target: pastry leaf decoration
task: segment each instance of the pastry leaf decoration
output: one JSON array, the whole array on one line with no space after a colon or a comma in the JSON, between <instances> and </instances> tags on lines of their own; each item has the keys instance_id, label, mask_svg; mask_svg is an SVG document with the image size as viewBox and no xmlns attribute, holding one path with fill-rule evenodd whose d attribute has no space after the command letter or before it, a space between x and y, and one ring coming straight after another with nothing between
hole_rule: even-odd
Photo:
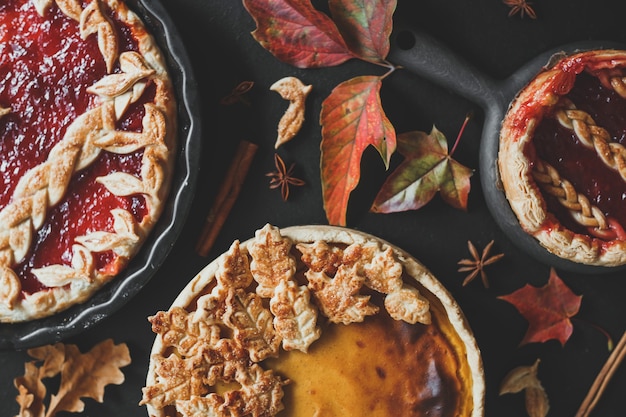
<instances>
[{"instance_id":1,"label":"pastry leaf decoration","mask_svg":"<svg viewBox=\"0 0 626 417\"><path fill-rule=\"evenodd\" d=\"M268 309L264 307L260 296L254 293L247 293L242 289L230 290L226 299L227 308L224 317L225 324L233 330L235 338L249 351L251 359L255 362L261 361L268 357L277 356L281 339L275 332L273 325L273 317Z\"/></svg>"},{"instance_id":2,"label":"pastry leaf decoration","mask_svg":"<svg viewBox=\"0 0 626 417\"><path fill-rule=\"evenodd\" d=\"M573 331L573 326L570 319L578 313L583 297L575 294L565 284L552 267L548 283L542 287L534 287L528 284L522 288L508 295L497 297L514 305L519 312L529 323L527 331L520 345L537 342L541 343L555 338L563 345L567 342Z\"/></svg>"},{"instance_id":3,"label":"pastry leaf decoration","mask_svg":"<svg viewBox=\"0 0 626 417\"><path fill-rule=\"evenodd\" d=\"M362 322L366 316L372 315L378 313L378 307L370 303L370 296L361 294L360 291L363 286L365 278L357 273L357 266L348 267L341 266L334 277L329 277L323 272L307 271L305 275L309 281L308 286L312 292L322 313L333 323L341 323L345 325L357 322Z\"/></svg>"},{"instance_id":4,"label":"pastry leaf decoration","mask_svg":"<svg viewBox=\"0 0 626 417\"><path fill-rule=\"evenodd\" d=\"M454 160L448 150L446 137L434 126L429 134L419 131L407 132L398 136L398 151L405 159L387 179L376 197L371 210L375 212L386 213L420 209L430 201L438 192L445 202L458 209L466 210L470 186L470 181L473 171Z\"/></svg>"},{"instance_id":5,"label":"pastry leaf decoration","mask_svg":"<svg viewBox=\"0 0 626 417\"><path fill-rule=\"evenodd\" d=\"M110 384L118 385L124 382L124 375L119 369L130 364L131 360L126 344L115 345L110 338L93 347L89 352L82 354L76 345L65 345L61 343L39 347L28 350L28 354L37 360L25 363L25 375L14 379L14 383L19 393L16 399L20 406L19 416L51 417L62 411L71 412L83 412L85 405L81 398L90 398L99 402L103 401L105 387ZM44 403L47 399L47 388L42 380L55 377L60 375L60 381L57 393L50 395L47 409Z\"/></svg>"}]
</instances>

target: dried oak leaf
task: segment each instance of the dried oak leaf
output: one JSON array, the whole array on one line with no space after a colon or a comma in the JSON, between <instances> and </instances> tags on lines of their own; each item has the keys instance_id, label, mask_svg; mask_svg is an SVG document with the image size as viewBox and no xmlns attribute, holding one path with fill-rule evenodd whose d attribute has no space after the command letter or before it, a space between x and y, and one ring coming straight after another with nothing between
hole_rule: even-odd
<instances>
[{"instance_id":1,"label":"dried oak leaf","mask_svg":"<svg viewBox=\"0 0 626 417\"><path fill-rule=\"evenodd\" d=\"M330 0L329 5L332 16L351 51L361 59L376 63L382 62L387 57L390 47L389 37L393 26L392 18L397 4L397 0L360 0L356 1Z\"/></svg>"},{"instance_id":2,"label":"dried oak leaf","mask_svg":"<svg viewBox=\"0 0 626 417\"><path fill-rule=\"evenodd\" d=\"M14 383L20 393L17 399L20 406L20 416L51 417L62 411L71 412L83 412L85 404L80 398L91 398L99 402L103 401L105 386L111 384L120 385L124 380L124 375L119 368L129 365L131 361L128 348L125 344L115 345L111 339L107 339L94 347L88 352L83 355L75 345L64 345L60 343L50 346L45 346L28 350L29 355L39 361L44 361L38 368L36 360L25 364L25 376L14 379ZM46 388L41 379L53 377L60 373L60 380L58 392L51 395L47 411L43 402L46 395Z\"/></svg>"},{"instance_id":3,"label":"dried oak leaf","mask_svg":"<svg viewBox=\"0 0 626 417\"><path fill-rule=\"evenodd\" d=\"M501 384L499 395L511 393L517 393L523 390L525 391L525 403L527 412L530 417L545 417L549 410L549 401L546 392L537 376L538 368L540 361L538 358L532 366L521 366L512 370L506 375Z\"/></svg>"},{"instance_id":4,"label":"dried oak leaf","mask_svg":"<svg viewBox=\"0 0 626 417\"><path fill-rule=\"evenodd\" d=\"M361 158L365 149L371 144L379 153L387 167L396 148L396 135L395 130L383 110L380 97L381 77L375 76L360 76L339 84L323 102L320 118L322 129L321 156L321 178L324 206L329 224L345 226L349 196L359 183Z\"/></svg>"},{"instance_id":5,"label":"dried oak leaf","mask_svg":"<svg viewBox=\"0 0 626 417\"><path fill-rule=\"evenodd\" d=\"M371 208L372 212L388 213L419 209L428 203L439 192L445 202L458 209L466 210L471 185L470 181L473 171L454 160L448 151L448 146L446 138L434 125L430 134L419 131L408 132L398 135L398 151L405 159L386 180L378 194Z\"/></svg>"},{"instance_id":6,"label":"dried oak leaf","mask_svg":"<svg viewBox=\"0 0 626 417\"><path fill-rule=\"evenodd\" d=\"M256 28L252 33L253 37L266 49L281 61L300 68L309 68L326 67L338 65L354 57L332 19L323 13L315 9L309 0L243 0L243 4L256 23Z\"/></svg>"},{"instance_id":7,"label":"dried oak leaf","mask_svg":"<svg viewBox=\"0 0 626 417\"><path fill-rule=\"evenodd\" d=\"M14 384L20 394L15 398L20 407L18 417L26 417L30 416L35 417L43 417L45 413L45 408L44 401L47 391L46 387L41 380L39 370L34 362L27 362L25 365L25 372L23 376L15 379Z\"/></svg>"},{"instance_id":8,"label":"dried oak leaf","mask_svg":"<svg viewBox=\"0 0 626 417\"><path fill-rule=\"evenodd\" d=\"M558 276L556 272L552 267L548 283L542 287L534 287L528 284L511 294L497 297L514 305L521 315L525 317L529 324L527 331L520 345L536 342L544 342L551 339L556 339L563 345L567 342L573 330L573 326L570 319L578 313L583 296L576 296Z\"/></svg>"}]
</instances>

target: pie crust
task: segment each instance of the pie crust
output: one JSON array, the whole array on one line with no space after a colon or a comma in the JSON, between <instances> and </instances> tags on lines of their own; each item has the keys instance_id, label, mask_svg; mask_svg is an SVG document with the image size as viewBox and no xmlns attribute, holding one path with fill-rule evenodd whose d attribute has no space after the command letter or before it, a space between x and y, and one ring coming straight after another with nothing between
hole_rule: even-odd
<instances>
[{"instance_id":1,"label":"pie crust","mask_svg":"<svg viewBox=\"0 0 626 417\"><path fill-rule=\"evenodd\" d=\"M550 252L569 261L596 266L618 266L626 263L626 220L623 216L626 178L626 151L624 144L626 125L626 52L619 50L592 50L554 58L550 66L542 70L519 94L510 106L502 125L498 158L499 170L506 197L522 228Z\"/></svg>"},{"instance_id":2,"label":"pie crust","mask_svg":"<svg viewBox=\"0 0 626 417\"><path fill-rule=\"evenodd\" d=\"M267 224L246 242L235 241L228 251L209 264L183 289L168 311L161 311L149 318L156 335L141 404L146 404L150 417L204 415L227 416L323 416L328 417L352 415L385 416L391 415L476 417L483 416L484 380L481 356L465 317L449 293L426 268L407 253L371 235L348 229L330 226L299 226L281 229Z\"/></svg>"},{"instance_id":3,"label":"pie crust","mask_svg":"<svg viewBox=\"0 0 626 417\"><path fill-rule=\"evenodd\" d=\"M162 53L138 16L120 0L7 0L0 8L0 113L0 170L5 180L5 189L0 196L0 322L21 322L48 316L85 301L121 271L135 254L158 219L169 189L176 143L176 114L174 93Z\"/></svg>"}]
</instances>

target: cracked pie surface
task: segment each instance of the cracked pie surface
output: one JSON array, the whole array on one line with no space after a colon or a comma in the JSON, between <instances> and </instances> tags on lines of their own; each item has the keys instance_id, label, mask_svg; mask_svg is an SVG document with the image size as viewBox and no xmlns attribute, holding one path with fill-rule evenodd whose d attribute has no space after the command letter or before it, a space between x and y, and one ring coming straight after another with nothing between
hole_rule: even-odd
<instances>
[{"instance_id":1,"label":"cracked pie surface","mask_svg":"<svg viewBox=\"0 0 626 417\"><path fill-rule=\"evenodd\" d=\"M176 119L174 94L162 54L140 19L120 0L4 0L0 6L0 114L0 171L3 183L0 189L0 322L21 322L49 316L86 300L121 271L135 254L158 219L168 191L175 152Z\"/></svg>"},{"instance_id":2,"label":"cracked pie surface","mask_svg":"<svg viewBox=\"0 0 626 417\"><path fill-rule=\"evenodd\" d=\"M336 416L357 415L380 416L455 416L478 417L483 415L484 385L481 356L473 336L456 302L427 269L408 254L370 235L343 228L328 226L299 226L281 229L267 224L246 242L235 241L228 251L205 267L185 288L167 311L161 311L148 318L156 335L141 404L146 404L149 416Z\"/></svg>"}]
</instances>

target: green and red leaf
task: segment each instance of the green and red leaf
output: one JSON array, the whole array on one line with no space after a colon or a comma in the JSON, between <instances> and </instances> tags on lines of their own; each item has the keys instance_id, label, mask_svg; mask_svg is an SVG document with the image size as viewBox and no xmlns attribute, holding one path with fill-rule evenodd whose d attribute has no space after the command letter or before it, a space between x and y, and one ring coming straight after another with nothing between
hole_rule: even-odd
<instances>
[{"instance_id":1,"label":"green and red leaf","mask_svg":"<svg viewBox=\"0 0 626 417\"><path fill-rule=\"evenodd\" d=\"M573 326L570 319L578 313L583 297L575 295L558 276L556 272L552 267L548 283L544 286L539 288L528 285L508 295L497 297L514 305L519 312L528 322L528 329L520 345L536 342L544 342L555 338L563 345L567 342L573 331Z\"/></svg>"},{"instance_id":2,"label":"green and red leaf","mask_svg":"<svg viewBox=\"0 0 626 417\"><path fill-rule=\"evenodd\" d=\"M408 132L398 135L398 152L406 158L392 173L387 179L376 197L371 209L372 212L387 213L419 209L428 203L439 192L443 200L455 208L466 210L469 192L471 187L470 180L473 171L454 160L449 154L446 137L439 131L434 126L430 134L419 131Z\"/></svg>"},{"instance_id":3,"label":"green and red leaf","mask_svg":"<svg viewBox=\"0 0 626 417\"><path fill-rule=\"evenodd\" d=\"M281 61L302 68L313 68L335 66L355 57L348 47L332 19L325 14L315 9L309 0L243 0L243 4L256 23L257 27L252 33L253 37L266 49Z\"/></svg>"},{"instance_id":4,"label":"green and red leaf","mask_svg":"<svg viewBox=\"0 0 626 417\"><path fill-rule=\"evenodd\" d=\"M383 62L389 53L390 45L389 39L393 25L392 17L397 5L397 0L330 0L329 4L332 17L351 51L360 58L367 61L377 63Z\"/></svg>"},{"instance_id":5,"label":"green and red leaf","mask_svg":"<svg viewBox=\"0 0 626 417\"><path fill-rule=\"evenodd\" d=\"M321 179L326 216L330 224L345 226L348 202L350 194L358 184L360 177L360 162L364 150L371 145L376 148L387 167L396 146L396 135L393 127L383 110L380 98L381 77L373 76L360 76L339 84L324 101L322 105L320 120L322 127L321 158Z\"/></svg>"}]
</instances>

